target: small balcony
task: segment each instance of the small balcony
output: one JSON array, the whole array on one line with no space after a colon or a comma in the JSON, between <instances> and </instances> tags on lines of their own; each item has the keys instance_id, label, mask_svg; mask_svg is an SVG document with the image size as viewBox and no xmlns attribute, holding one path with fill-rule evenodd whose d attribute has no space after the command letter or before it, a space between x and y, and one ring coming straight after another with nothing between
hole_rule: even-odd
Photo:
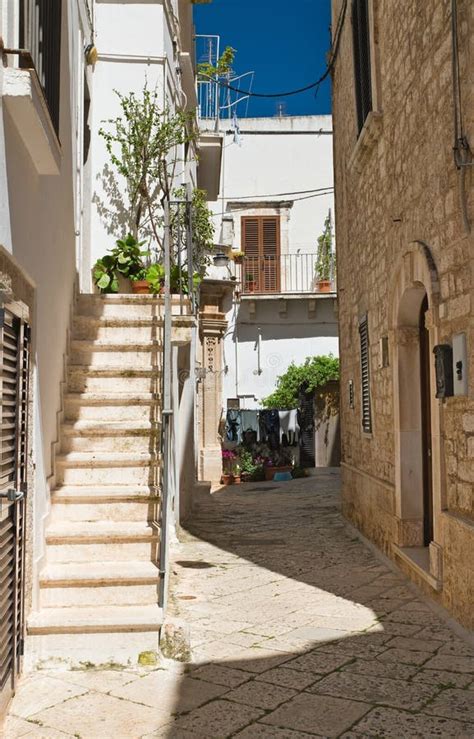
<instances>
[{"instance_id":1,"label":"small balcony","mask_svg":"<svg viewBox=\"0 0 474 739\"><path fill-rule=\"evenodd\" d=\"M242 290L242 295L250 296L287 295L299 295L320 293L329 294L336 294L335 254L331 257L328 279L322 281L316 273L317 254L296 253L288 255L256 257L244 256L237 268L237 278L241 280Z\"/></svg>"}]
</instances>

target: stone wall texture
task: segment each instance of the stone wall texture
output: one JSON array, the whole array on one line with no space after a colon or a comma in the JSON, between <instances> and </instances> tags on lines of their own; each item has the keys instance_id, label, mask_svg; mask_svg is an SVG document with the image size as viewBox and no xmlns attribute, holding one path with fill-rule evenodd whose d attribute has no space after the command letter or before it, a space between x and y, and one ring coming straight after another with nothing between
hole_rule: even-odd
<instances>
[{"instance_id":1,"label":"stone wall texture","mask_svg":"<svg viewBox=\"0 0 474 739\"><path fill-rule=\"evenodd\" d=\"M394 383L398 335L393 326L393 297L404 254L427 245L437 277L432 294L428 289L429 311L436 343L452 344L454 334L466 334L470 369L468 395L433 401L431 410L439 432L439 457L433 479L440 490L435 506L435 537L441 553L437 588L404 563L402 567L465 626L474 628L474 166L465 166L463 176L454 163L453 148L455 138L453 85L452 8L457 4L461 105L464 133L474 151L474 5L472 0L370 0L373 111L359 136L357 130L352 39L352 0L348 0L339 50L333 73L333 103L341 370L341 399L344 513L389 556L395 556L394 545L406 546L410 520L402 515L404 490L396 467L408 462L397 454L397 398ZM368 313L373 434L362 432L359 319ZM334 33L344 0L332 0ZM381 359L381 340L386 336L389 343L388 367ZM354 407L350 408L348 386L351 379L354 384ZM401 383L399 393L405 393L406 385Z\"/></svg>"}]
</instances>

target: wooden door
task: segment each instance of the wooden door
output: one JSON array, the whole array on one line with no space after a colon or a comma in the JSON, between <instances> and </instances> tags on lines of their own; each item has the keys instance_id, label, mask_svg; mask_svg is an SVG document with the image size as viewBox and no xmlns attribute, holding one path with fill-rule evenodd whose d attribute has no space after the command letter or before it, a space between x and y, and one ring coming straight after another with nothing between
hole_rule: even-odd
<instances>
[{"instance_id":1,"label":"wooden door","mask_svg":"<svg viewBox=\"0 0 474 739\"><path fill-rule=\"evenodd\" d=\"M14 692L17 676L20 671L23 651L24 619L25 519L25 504L27 469L28 382L29 366L29 327L19 318L3 308L0 312L0 349L1 383L0 388L1 410L0 453L0 715Z\"/></svg>"},{"instance_id":2,"label":"wooden door","mask_svg":"<svg viewBox=\"0 0 474 739\"><path fill-rule=\"evenodd\" d=\"M242 250L245 254L243 274L243 292L274 293L280 292L280 218L276 216L242 217Z\"/></svg>"},{"instance_id":3,"label":"wooden door","mask_svg":"<svg viewBox=\"0 0 474 739\"><path fill-rule=\"evenodd\" d=\"M433 539L433 491L432 468L432 444L431 421L431 380L430 376L431 358L429 339L429 332L426 325L426 312L428 308L428 300L426 295L421 306L420 317L420 380L422 439L423 473L423 531L424 545L428 546Z\"/></svg>"}]
</instances>

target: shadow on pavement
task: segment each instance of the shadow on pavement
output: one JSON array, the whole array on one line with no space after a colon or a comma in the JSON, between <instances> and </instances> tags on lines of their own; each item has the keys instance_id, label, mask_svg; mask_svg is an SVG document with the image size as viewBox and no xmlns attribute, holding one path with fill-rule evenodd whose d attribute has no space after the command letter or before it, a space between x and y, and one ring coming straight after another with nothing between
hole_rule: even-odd
<instances>
[{"instance_id":1,"label":"shadow on pavement","mask_svg":"<svg viewBox=\"0 0 474 739\"><path fill-rule=\"evenodd\" d=\"M169 737L220 737L301 739L312 736L380 736L389 737L474 736L474 695L469 686L474 684L474 654L425 604L403 577L382 564L341 519L339 503L339 473L335 470L322 470L314 477L283 483L263 483L223 488L201 503L182 535L186 556L174 561L177 578L176 599L182 616L190 623L193 658L181 680L174 709L175 723L158 735Z\"/></svg>"}]
</instances>

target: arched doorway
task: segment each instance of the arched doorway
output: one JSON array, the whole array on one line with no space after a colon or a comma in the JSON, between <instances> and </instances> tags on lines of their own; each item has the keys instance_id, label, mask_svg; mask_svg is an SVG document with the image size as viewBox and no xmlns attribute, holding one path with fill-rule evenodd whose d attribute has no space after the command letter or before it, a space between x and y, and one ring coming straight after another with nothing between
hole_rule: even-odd
<instances>
[{"instance_id":1,"label":"arched doorway","mask_svg":"<svg viewBox=\"0 0 474 739\"><path fill-rule=\"evenodd\" d=\"M441 570L440 524L438 515L442 508L441 473L440 408L435 396L435 373L433 349L438 342L437 314L439 295L438 275L430 252L426 245L414 244L404 254L398 267L392 299L392 337L394 421L396 515L398 520L397 540L394 544L398 552L410 557L430 576L436 580L437 588Z\"/></svg>"}]
</instances>

